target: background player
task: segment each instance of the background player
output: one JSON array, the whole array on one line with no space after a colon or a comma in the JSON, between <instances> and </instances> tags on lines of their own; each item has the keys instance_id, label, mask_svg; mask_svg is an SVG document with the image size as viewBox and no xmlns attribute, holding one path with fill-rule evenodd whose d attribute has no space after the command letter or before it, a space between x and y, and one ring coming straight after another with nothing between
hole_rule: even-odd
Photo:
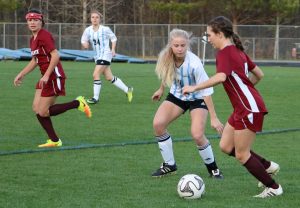
<instances>
[{"instance_id":1,"label":"background player","mask_svg":"<svg viewBox=\"0 0 300 208\"><path fill-rule=\"evenodd\" d=\"M91 21L92 25L86 28L82 35L81 42L83 48L88 49L90 44L91 44L95 53L94 59L96 64L93 75L94 82L93 87L94 96L86 101L91 104L95 104L99 101L100 97L100 93L102 84L100 77L104 73L105 78L117 87L126 93L129 102L131 102L133 97L133 87L127 87L119 77L113 76L110 66L112 58L116 53L115 51L117 39L115 35L109 27L100 24L100 19L102 15L97 11L91 11ZM110 50L109 40L112 44L111 49Z\"/></svg>"},{"instance_id":2,"label":"background player","mask_svg":"<svg viewBox=\"0 0 300 208\"><path fill-rule=\"evenodd\" d=\"M42 28L44 24L43 16L40 11L33 9L26 14L26 18L29 30L32 32L32 37L30 40L30 45L32 57L31 61L28 64L14 79L14 85L19 86L26 75L32 71L38 66L39 66L42 76L36 85L36 89L33 104L33 109L41 125L45 130L48 135L48 139L45 144L38 145L41 147L55 147L62 146L62 142L56 134L55 130L54 130L50 116L55 116L71 109L77 108L81 111L85 112L87 117L91 117L91 112L89 107L82 96L77 97L76 99L68 103L60 104L55 104L57 96L65 96L65 88L64 86L66 77L60 61L59 53L55 47L54 40L52 36L49 32Z\"/></svg>"}]
</instances>

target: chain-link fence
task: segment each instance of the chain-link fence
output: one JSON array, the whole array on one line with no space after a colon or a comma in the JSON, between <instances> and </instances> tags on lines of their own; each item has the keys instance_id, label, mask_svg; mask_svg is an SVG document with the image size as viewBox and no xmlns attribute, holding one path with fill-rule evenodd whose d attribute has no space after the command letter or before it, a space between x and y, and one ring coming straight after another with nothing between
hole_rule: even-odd
<instances>
[{"instance_id":1,"label":"chain-link fence","mask_svg":"<svg viewBox=\"0 0 300 208\"><path fill-rule=\"evenodd\" d=\"M146 59L155 59L160 51L166 44L170 30L176 27L193 33L195 43L192 47L193 52L202 57L204 44L201 40L202 36L206 29L206 25L181 25L159 24L116 24L112 25L108 25L115 33L118 38L117 53L124 54L129 56L140 57ZM292 50L296 51L296 58L300 58L300 48L296 48L300 45L300 26L279 26L277 31L275 25L238 25L237 31L241 38L247 53L255 60L291 60L296 59L292 55ZM58 49L81 49L80 40L84 27L80 24L57 23L45 24L45 29L49 30L54 36L56 43ZM11 49L28 48L31 35L27 28L27 23L0 23L0 48L7 48ZM214 60L215 50L207 43L205 58Z\"/></svg>"}]
</instances>

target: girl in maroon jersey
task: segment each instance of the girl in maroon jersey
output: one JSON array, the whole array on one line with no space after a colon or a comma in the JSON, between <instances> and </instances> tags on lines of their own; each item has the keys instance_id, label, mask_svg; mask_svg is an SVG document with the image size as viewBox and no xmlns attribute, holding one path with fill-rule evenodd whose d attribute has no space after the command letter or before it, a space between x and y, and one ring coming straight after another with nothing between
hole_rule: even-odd
<instances>
[{"instance_id":1,"label":"girl in maroon jersey","mask_svg":"<svg viewBox=\"0 0 300 208\"><path fill-rule=\"evenodd\" d=\"M237 34L234 33L231 21L221 15L213 19L208 23L207 30L208 40L214 48L219 49L216 56L216 67L217 73L208 80L195 86L187 86L182 89L185 94L207 88L222 83L234 109L223 131L220 143L221 150L231 156L235 156L240 163L244 165L246 169L266 187L262 193L254 197L264 198L272 196L277 196L283 193L282 187L273 180L270 175L277 173L279 170L279 165L271 161L269 161L258 155L251 150L251 146L255 139L256 133L262 130L264 116L267 112L263 99L254 86L263 78L263 73L259 67L255 65L245 52L242 44Z\"/></svg>"},{"instance_id":2,"label":"girl in maroon jersey","mask_svg":"<svg viewBox=\"0 0 300 208\"><path fill-rule=\"evenodd\" d=\"M60 61L59 54L55 46L53 37L49 32L42 28L44 24L43 15L37 10L32 9L26 14L26 18L29 30L32 32L32 36L30 40L30 46L32 57L31 61L24 68L14 79L14 85L19 86L26 75L32 71L39 65L41 76L36 85L36 89L32 107L41 125L45 130L49 138L45 144L38 145L41 147L55 147L62 146L62 142L56 134L51 121L50 116L55 116L68 110L76 108L85 113L87 117L91 117L91 112L89 107L82 96L79 96L74 100L68 103L60 104L55 104L57 96L65 96L65 88L64 86L66 77Z\"/></svg>"}]
</instances>

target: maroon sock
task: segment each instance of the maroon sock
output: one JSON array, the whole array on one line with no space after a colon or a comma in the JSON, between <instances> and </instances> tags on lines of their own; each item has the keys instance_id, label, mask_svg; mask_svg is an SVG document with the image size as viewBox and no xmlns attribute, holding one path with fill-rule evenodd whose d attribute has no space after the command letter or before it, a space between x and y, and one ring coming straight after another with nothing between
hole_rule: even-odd
<instances>
[{"instance_id":1,"label":"maroon sock","mask_svg":"<svg viewBox=\"0 0 300 208\"><path fill-rule=\"evenodd\" d=\"M45 130L48 135L49 139L50 139L54 142L57 142L59 139L56 134L51 121L50 117L42 117L38 114L36 114L37 117L41 125Z\"/></svg>"},{"instance_id":2,"label":"maroon sock","mask_svg":"<svg viewBox=\"0 0 300 208\"><path fill-rule=\"evenodd\" d=\"M263 183L266 187L270 187L276 189L279 187L278 185L265 170L264 166L263 166L257 158L251 154L250 158L248 160L244 165L251 174L257 179Z\"/></svg>"},{"instance_id":3,"label":"maroon sock","mask_svg":"<svg viewBox=\"0 0 300 208\"><path fill-rule=\"evenodd\" d=\"M250 152L251 154L252 155L256 158L261 162L265 169L269 168L271 164L271 162L262 157L251 150Z\"/></svg>"},{"instance_id":4,"label":"maroon sock","mask_svg":"<svg viewBox=\"0 0 300 208\"><path fill-rule=\"evenodd\" d=\"M271 162L262 157L251 150L250 151L251 155L252 155L256 158L261 162L265 169L269 168L271 164ZM235 148L233 148L233 150L227 155L235 157Z\"/></svg>"},{"instance_id":5,"label":"maroon sock","mask_svg":"<svg viewBox=\"0 0 300 208\"><path fill-rule=\"evenodd\" d=\"M67 103L59 104L55 104L51 106L50 105L49 112L50 116L55 116L65 112L71 109L77 108L79 105L80 104L78 100L74 100L72 101Z\"/></svg>"}]
</instances>

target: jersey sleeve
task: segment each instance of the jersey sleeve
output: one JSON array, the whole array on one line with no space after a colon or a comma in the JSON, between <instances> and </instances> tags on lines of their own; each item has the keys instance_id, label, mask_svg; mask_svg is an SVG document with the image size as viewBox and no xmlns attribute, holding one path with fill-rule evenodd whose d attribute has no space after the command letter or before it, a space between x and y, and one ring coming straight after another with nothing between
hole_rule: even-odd
<instances>
[{"instance_id":1,"label":"jersey sleeve","mask_svg":"<svg viewBox=\"0 0 300 208\"><path fill-rule=\"evenodd\" d=\"M217 73L225 73L227 76L231 74L232 70L231 63L231 61L225 53L222 53L225 51L222 51L218 52L216 59L216 69Z\"/></svg>"},{"instance_id":2,"label":"jersey sleeve","mask_svg":"<svg viewBox=\"0 0 300 208\"><path fill-rule=\"evenodd\" d=\"M249 56L245 53L245 54L247 61L248 66L248 70L251 71L256 67L256 64L254 63L253 62Z\"/></svg>"},{"instance_id":3,"label":"jersey sleeve","mask_svg":"<svg viewBox=\"0 0 300 208\"><path fill-rule=\"evenodd\" d=\"M109 27L108 28L107 32L109 37L111 41L112 42L116 42L117 41L117 37L116 36Z\"/></svg>"},{"instance_id":4,"label":"jersey sleeve","mask_svg":"<svg viewBox=\"0 0 300 208\"><path fill-rule=\"evenodd\" d=\"M208 80L209 78L200 60L199 63L198 67L193 70L195 70L194 72L196 84L199 84L203 82ZM213 87L209 87L211 88L206 88L200 91L202 95L203 96L207 96L212 95L214 91L213 92Z\"/></svg>"},{"instance_id":5,"label":"jersey sleeve","mask_svg":"<svg viewBox=\"0 0 300 208\"><path fill-rule=\"evenodd\" d=\"M41 45L43 45L44 50L48 53L49 53L54 50L56 49L55 42L53 37L50 33L46 32L48 33L44 33L41 37Z\"/></svg>"},{"instance_id":6,"label":"jersey sleeve","mask_svg":"<svg viewBox=\"0 0 300 208\"><path fill-rule=\"evenodd\" d=\"M89 32L88 28L86 28L83 33L81 39L81 44L88 42L89 42Z\"/></svg>"}]
</instances>

